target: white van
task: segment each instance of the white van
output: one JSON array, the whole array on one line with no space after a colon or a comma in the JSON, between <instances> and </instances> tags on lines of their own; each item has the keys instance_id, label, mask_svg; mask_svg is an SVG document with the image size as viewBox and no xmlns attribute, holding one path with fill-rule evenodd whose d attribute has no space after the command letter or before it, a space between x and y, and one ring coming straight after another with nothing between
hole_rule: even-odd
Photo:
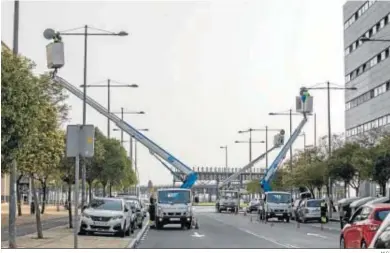
<instances>
[{"instance_id":1,"label":"white van","mask_svg":"<svg viewBox=\"0 0 390 253\"><path fill-rule=\"evenodd\" d=\"M284 221L289 222L292 215L292 197L291 193L287 192L271 191L265 193L264 202L265 218L268 222L268 219L272 218L276 218L280 221L286 220Z\"/></svg>"}]
</instances>

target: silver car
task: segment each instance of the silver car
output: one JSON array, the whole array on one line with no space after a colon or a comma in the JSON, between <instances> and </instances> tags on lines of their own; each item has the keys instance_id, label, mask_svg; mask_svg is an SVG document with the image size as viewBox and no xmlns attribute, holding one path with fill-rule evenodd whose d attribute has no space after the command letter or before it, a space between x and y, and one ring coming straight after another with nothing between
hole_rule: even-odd
<instances>
[{"instance_id":1,"label":"silver car","mask_svg":"<svg viewBox=\"0 0 390 253\"><path fill-rule=\"evenodd\" d=\"M84 207L81 215L79 227L79 234L82 235L88 233L93 233L97 232L102 233L112 233L124 237L127 235L130 235L131 229L130 223L131 215L131 210L129 206L125 202L123 199L111 198L96 198L90 201L88 206Z\"/></svg>"},{"instance_id":2,"label":"silver car","mask_svg":"<svg viewBox=\"0 0 390 253\"><path fill-rule=\"evenodd\" d=\"M313 220L317 221L321 221L321 203L324 200L320 199L303 199L297 210L297 221L300 222L306 223L307 221L311 221Z\"/></svg>"}]
</instances>

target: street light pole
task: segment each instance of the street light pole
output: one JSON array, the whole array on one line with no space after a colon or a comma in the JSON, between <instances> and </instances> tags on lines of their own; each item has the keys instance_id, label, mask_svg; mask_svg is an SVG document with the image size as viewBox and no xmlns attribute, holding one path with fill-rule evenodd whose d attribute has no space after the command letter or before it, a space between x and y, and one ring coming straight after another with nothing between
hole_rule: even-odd
<instances>
[{"instance_id":1,"label":"street light pole","mask_svg":"<svg viewBox=\"0 0 390 253\"><path fill-rule=\"evenodd\" d=\"M292 155L292 145L290 145L290 159L289 164L291 173L293 172L293 168ZM289 110L290 128L290 139L292 135L292 109Z\"/></svg>"},{"instance_id":2,"label":"street light pole","mask_svg":"<svg viewBox=\"0 0 390 253\"><path fill-rule=\"evenodd\" d=\"M225 146L221 146L220 148L225 150L225 170L227 170L228 166L228 147L226 144Z\"/></svg>"},{"instance_id":3,"label":"street light pole","mask_svg":"<svg viewBox=\"0 0 390 253\"><path fill-rule=\"evenodd\" d=\"M322 90L326 89L327 91L327 95L328 123L328 157L332 156L331 155L332 149L332 144L331 123L331 105L330 94L330 90L357 90L357 88L355 87L330 87L331 84L328 80L326 83L326 87L317 87L319 86L313 87L308 87L310 88L303 87L301 88L305 88L309 90ZM328 181L329 195L328 197L330 201L331 200L333 195L332 190L332 181L330 177L329 177ZM332 218L332 214L333 210L331 205L329 203L329 217ZM366 40L362 39L364 40L362 41L368 41Z\"/></svg>"}]
</instances>

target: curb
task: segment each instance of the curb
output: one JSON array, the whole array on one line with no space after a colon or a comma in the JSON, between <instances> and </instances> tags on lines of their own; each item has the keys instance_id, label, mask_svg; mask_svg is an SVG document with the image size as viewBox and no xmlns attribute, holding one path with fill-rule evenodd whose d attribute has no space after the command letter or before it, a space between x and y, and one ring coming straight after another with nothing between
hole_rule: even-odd
<instances>
[{"instance_id":1,"label":"curb","mask_svg":"<svg viewBox=\"0 0 390 253\"><path fill-rule=\"evenodd\" d=\"M145 232L148 230L149 226L149 217L148 215L146 220L145 218L144 224L145 224L140 231L139 231L134 239L130 241L126 248L136 248Z\"/></svg>"}]
</instances>

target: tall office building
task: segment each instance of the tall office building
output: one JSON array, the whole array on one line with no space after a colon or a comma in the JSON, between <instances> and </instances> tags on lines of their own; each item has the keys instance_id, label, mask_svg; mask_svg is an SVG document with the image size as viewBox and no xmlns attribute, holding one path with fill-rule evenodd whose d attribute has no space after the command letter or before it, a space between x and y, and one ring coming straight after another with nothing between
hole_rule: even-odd
<instances>
[{"instance_id":1,"label":"tall office building","mask_svg":"<svg viewBox=\"0 0 390 253\"><path fill-rule=\"evenodd\" d=\"M345 83L346 87L356 87L358 90L345 90L345 118L346 138L351 137L370 130L376 128L390 125L390 42L368 41L363 41L359 39L365 37L369 39L386 39L390 40L390 1L347 1L343 7L344 25L344 39Z\"/></svg>"},{"instance_id":2,"label":"tall office building","mask_svg":"<svg viewBox=\"0 0 390 253\"><path fill-rule=\"evenodd\" d=\"M390 128L390 42L379 41L361 40L361 38L367 38L372 40L379 39L385 39L390 40L390 1L347 1L343 7L344 25L344 41L345 83L346 87L356 87L356 90L345 90L345 119L346 137L349 139L372 129L387 127ZM362 182L360 189L360 196L376 195L378 189L377 184L366 182Z\"/></svg>"}]
</instances>

